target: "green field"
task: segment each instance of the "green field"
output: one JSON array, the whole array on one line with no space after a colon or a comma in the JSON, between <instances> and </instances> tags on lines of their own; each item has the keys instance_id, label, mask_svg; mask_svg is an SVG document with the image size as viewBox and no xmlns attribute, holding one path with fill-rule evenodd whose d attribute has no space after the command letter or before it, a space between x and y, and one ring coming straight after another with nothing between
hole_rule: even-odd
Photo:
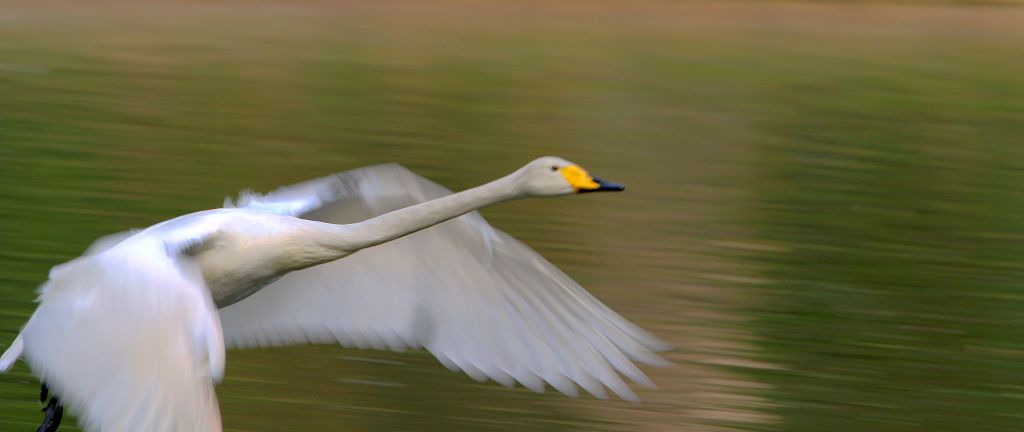
<instances>
[{"instance_id":1,"label":"green field","mask_svg":"<svg viewBox=\"0 0 1024 432\"><path fill-rule=\"evenodd\" d=\"M261 190L363 165L394 161L455 190L488 181L540 155L557 154L630 187L624 194L507 203L484 212L491 222L534 247L621 313L676 345L673 368L647 370L661 390L641 392L642 405L513 390L450 373L425 353L399 354L317 347L229 352L227 378L217 391L228 431L354 430L619 431L1018 431L1024 423L1024 225L1024 9L1008 5L720 2L570 2L558 5L485 1L300 3L270 2L38 3L0 1L0 348L9 343L33 308L34 291L52 265L71 259L101 235L220 205L225 196L246 188ZM22 363L0 379L0 430L31 430L39 424L38 383Z\"/></svg>"}]
</instances>

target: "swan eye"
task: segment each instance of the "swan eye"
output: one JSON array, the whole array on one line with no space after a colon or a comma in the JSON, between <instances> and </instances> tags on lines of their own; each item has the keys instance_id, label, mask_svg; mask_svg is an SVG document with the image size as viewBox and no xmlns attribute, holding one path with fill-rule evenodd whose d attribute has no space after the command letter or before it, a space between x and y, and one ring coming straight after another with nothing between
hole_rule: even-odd
<instances>
[{"instance_id":1,"label":"swan eye","mask_svg":"<svg viewBox=\"0 0 1024 432\"><path fill-rule=\"evenodd\" d=\"M558 167L556 166L551 166L551 171L557 171L558 169Z\"/></svg>"}]
</instances>

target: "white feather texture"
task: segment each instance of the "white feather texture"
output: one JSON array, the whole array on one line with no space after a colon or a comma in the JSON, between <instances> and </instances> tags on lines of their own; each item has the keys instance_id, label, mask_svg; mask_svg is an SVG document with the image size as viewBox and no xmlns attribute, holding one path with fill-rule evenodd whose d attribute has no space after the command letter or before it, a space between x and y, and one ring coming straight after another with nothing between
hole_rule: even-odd
<instances>
[{"instance_id":1,"label":"white feather texture","mask_svg":"<svg viewBox=\"0 0 1024 432\"><path fill-rule=\"evenodd\" d=\"M452 370L461 370L480 381L491 379L510 387L516 383L541 392L546 384L575 397L579 388L605 399L608 390L626 400L638 400L623 377L650 388L654 385L634 363L667 364L654 352L668 348L663 342L621 317L524 244L489 225L474 209L509 199L578 193L573 181L596 188L600 184L579 167L559 158L542 158L505 177L456 194L397 165L367 167L301 183L263 195L247 192L224 208L188 214L142 230L110 235L97 240L81 258L55 267L41 291L39 308L0 360L0 372L8 369L21 356L89 431L220 431L221 425L213 385L224 376L225 346L239 348L310 343L339 343L343 346L398 350L424 347ZM565 177L558 167L567 167L573 176Z\"/></svg>"},{"instance_id":2,"label":"white feather texture","mask_svg":"<svg viewBox=\"0 0 1024 432\"><path fill-rule=\"evenodd\" d=\"M40 305L23 330L24 356L34 371L80 419L87 431L220 431L220 419L213 384L223 375L224 349L219 320L205 285L194 263L177 256L168 256L163 242L153 237L137 236L104 252L78 259L54 268L50 280L41 290Z\"/></svg>"},{"instance_id":3,"label":"white feather texture","mask_svg":"<svg viewBox=\"0 0 1024 432\"><path fill-rule=\"evenodd\" d=\"M652 352L668 348L663 342L619 316L527 246L488 224L479 213L473 212L393 241L361 251L349 257L289 274L246 299L220 310L228 347L250 347L335 342L351 347L400 350L425 347L449 368L463 371L479 381L488 378L509 386L516 382L540 392L546 382L567 395L577 395L576 384L599 397L606 397L605 386L624 399L638 399L618 374L647 386L653 386L633 361L662 366L665 362ZM261 206L273 206L277 198L289 203L306 202L304 218L331 223L352 223L451 194L449 190L393 164L365 168L298 184L258 198Z\"/></svg>"}]
</instances>

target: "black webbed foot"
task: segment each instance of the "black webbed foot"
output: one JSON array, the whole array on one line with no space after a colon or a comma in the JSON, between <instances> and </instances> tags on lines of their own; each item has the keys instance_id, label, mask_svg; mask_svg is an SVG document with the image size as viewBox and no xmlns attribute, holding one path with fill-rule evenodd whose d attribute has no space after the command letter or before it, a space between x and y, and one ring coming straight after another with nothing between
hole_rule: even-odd
<instances>
[{"instance_id":1,"label":"black webbed foot","mask_svg":"<svg viewBox=\"0 0 1024 432\"><path fill-rule=\"evenodd\" d=\"M41 410L45 413L43 423L37 430L37 432L56 432L62 420L63 409L57 397L53 395L50 399L48 404ZM47 386L43 383L40 393L40 403L44 402L49 393Z\"/></svg>"}]
</instances>

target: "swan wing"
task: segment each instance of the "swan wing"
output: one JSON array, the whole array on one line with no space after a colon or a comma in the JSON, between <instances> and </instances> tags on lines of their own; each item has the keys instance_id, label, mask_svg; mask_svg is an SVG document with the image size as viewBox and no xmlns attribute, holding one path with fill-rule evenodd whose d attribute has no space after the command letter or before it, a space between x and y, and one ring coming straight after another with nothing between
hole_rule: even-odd
<instances>
[{"instance_id":1,"label":"swan wing","mask_svg":"<svg viewBox=\"0 0 1024 432\"><path fill-rule=\"evenodd\" d=\"M529 247L489 225L479 213L474 212L385 244L366 249L340 260L292 273L240 302L220 310L228 347L251 347L311 343L338 343L350 347L386 349L426 348L450 369L463 371L478 380L492 379L508 386L517 382L536 391L543 391L545 382L566 394L576 396L577 384L598 397L606 397L605 387L624 399L637 399L620 375L647 386L653 385L634 363L665 364L654 352L668 347L661 341L615 313ZM383 165L355 170L299 184L258 198L264 208L273 208L279 196L284 204L277 208L303 208L302 217L333 223L351 223L451 193L450 191L397 165Z\"/></svg>"},{"instance_id":2,"label":"swan wing","mask_svg":"<svg viewBox=\"0 0 1024 432\"><path fill-rule=\"evenodd\" d=\"M132 230L124 231L111 234L96 239L83 253L83 255L94 255L105 251L114 247L123 241L140 232L137 228Z\"/></svg>"},{"instance_id":3,"label":"swan wing","mask_svg":"<svg viewBox=\"0 0 1024 432\"><path fill-rule=\"evenodd\" d=\"M33 370L78 418L87 431L221 431L220 419L213 384L223 376L224 346L218 315L196 264L179 252L187 245L170 244L147 235L138 235L102 252L82 257L54 268L47 283L42 287L39 306L23 330L24 355Z\"/></svg>"}]
</instances>

